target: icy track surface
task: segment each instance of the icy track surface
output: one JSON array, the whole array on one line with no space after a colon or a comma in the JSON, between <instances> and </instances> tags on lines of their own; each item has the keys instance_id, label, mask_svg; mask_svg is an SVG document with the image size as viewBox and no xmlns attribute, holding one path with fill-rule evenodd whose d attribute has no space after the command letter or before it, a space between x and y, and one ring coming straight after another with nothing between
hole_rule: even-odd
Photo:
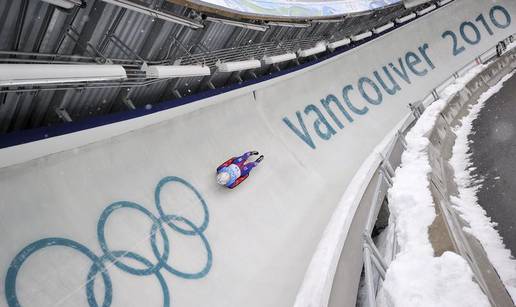
<instances>
[{"instance_id":1,"label":"icy track surface","mask_svg":"<svg viewBox=\"0 0 516 307\"><path fill-rule=\"evenodd\" d=\"M468 222L470 227L465 229L479 240L485 249L489 259L500 276L513 300L516 301L516 260L512 257L510 252L505 246L501 237L495 228L496 224L486 215L486 211L478 204L477 192L481 187L481 183L475 180L472 175L473 168L468 137L472 133L473 122L478 116L488 99L502 89L503 83L511 78L515 74L513 73L503 78L499 83L481 95L477 104L470 107L469 114L464 118L459 126L454 129L457 138L453 149L453 153L450 163L453 168L455 176L455 181L458 185L459 195L451 199L456 208L460 213L462 218Z\"/></svg>"},{"instance_id":2,"label":"icy track surface","mask_svg":"<svg viewBox=\"0 0 516 307\"><path fill-rule=\"evenodd\" d=\"M428 230L435 218L434 204L429 187L428 175L431 170L427 150L429 143L428 134L432 129L439 114L446 106L451 97L466 85L468 81L484 69L484 66L478 66L456 81L445 89L441 99L429 106L416 124L406 136L407 144L407 150L403 153L401 166L396 171L393 187L389 191L389 203L391 214L396 223L396 234L400 247L400 251L388 269L382 292L384 303L398 307L429 306L448 306L453 307L464 306L489 306L489 301L480 288L473 280L473 274L467 262L460 256L452 252L445 252L441 257L434 257L434 251L429 239Z\"/></svg>"}]
</instances>

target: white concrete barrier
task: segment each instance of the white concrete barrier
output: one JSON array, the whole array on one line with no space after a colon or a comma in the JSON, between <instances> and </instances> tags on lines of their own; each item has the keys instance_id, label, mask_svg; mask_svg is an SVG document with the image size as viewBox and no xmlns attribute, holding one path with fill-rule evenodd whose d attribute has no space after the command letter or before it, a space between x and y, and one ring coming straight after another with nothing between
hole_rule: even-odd
<instances>
[{"instance_id":1,"label":"white concrete barrier","mask_svg":"<svg viewBox=\"0 0 516 307\"><path fill-rule=\"evenodd\" d=\"M64 305L83 306L112 302L112 306L161 306L168 303L177 306L288 306L293 304L319 240L346 186L373 148L408 112L407 104L422 98L456 71L515 30L516 2L508 0L493 2L458 0L372 42L298 71L187 105L137 118L0 150L0 230L0 277L4 286L0 288L0 305L45 306ZM258 150L266 155L265 160L240 187L231 191L217 187L214 178L215 168L230 156L240 154L248 150ZM344 227L351 225L354 212L351 207L344 217ZM475 20L483 16L486 24ZM313 306L325 306L322 301Z\"/></svg>"}]
</instances>

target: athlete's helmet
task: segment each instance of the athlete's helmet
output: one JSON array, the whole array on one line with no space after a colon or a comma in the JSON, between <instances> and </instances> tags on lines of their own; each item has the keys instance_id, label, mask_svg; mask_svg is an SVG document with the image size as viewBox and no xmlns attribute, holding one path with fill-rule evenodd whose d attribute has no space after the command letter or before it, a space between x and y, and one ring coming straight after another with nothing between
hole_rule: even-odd
<instances>
[{"instance_id":1,"label":"athlete's helmet","mask_svg":"<svg viewBox=\"0 0 516 307\"><path fill-rule=\"evenodd\" d=\"M226 172L222 172L218 174L216 179L218 184L222 185L226 185L230 180L230 174Z\"/></svg>"}]
</instances>

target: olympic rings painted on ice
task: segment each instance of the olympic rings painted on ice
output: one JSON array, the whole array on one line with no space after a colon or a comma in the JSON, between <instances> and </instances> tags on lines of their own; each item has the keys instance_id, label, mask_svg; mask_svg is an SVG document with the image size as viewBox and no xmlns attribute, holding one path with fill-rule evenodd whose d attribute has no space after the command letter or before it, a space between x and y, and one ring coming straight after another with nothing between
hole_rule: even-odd
<instances>
[{"instance_id":1,"label":"olympic rings painted on ice","mask_svg":"<svg viewBox=\"0 0 516 307\"><path fill-rule=\"evenodd\" d=\"M104 286L104 298L101 306L106 307L111 305L113 292L111 279L104 263L108 261L124 272L138 276L155 275L161 287L163 294L163 306L170 306L170 296L168 286L161 272L163 268L170 273L185 279L199 279L205 277L210 271L212 264L212 253L210 245L204 233L209 224L209 212L207 204L197 189L188 182L181 178L173 176L169 176L160 180L155 190L155 198L156 206L159 216L155 216L146 208L138 204L128 201L120 201L113 203L104 209L97 224L97 236L103 255L97 256L87 247L75 241L64 238L46 238L33 242L21 250L12 261L7 273L5 283L5 293L8 305L12 307L21 307L16 292L16 281L19 270L27 259L35 252L53 246L58 246L72 248L90 259L92 263L87 276L86 293L88 304L92 307L100 306L94 292L95 277L100 272ZM152 223L150 234L150 244L155 258L154 262L134 252L121 250L113 251L109 249L105 235L105 226L108 219L118 209L130 209L138 211L150 219ZM170 243L164 225L169 227L181 234L191 236L199 236L206 251L206 263L202 269L197 272L184 272L167 264L170 252ZM174 182L181 183L194 193L201 204L204 214L203 222L199 227L186 217L165 213L161 205L160 193L165 185ZM123 263L121 258L128 258L142 264L145 268L136 268ZM158 232L161 237L163 244L162 253L157 244L157 236ZM179 226L178 223L188 226L188 230Z\"/></svg>"},{"instance_id":2,"label":"olympic rings painted on ice","mask_svg":"<svg viewBox=\"0 0 516 307\"><path fill-rule=\"evenodd\" d=\"M209 213L208 208L204 200L200 194L191 184L179 177L170 176L162 179L158 184L155 190L155 198L156 206L159 212L161 217L166 216L162 208L160 198L161 190L163 186L170 182L177 182L181 183L190 189L196 196L200 202L202 206L204 213L204 219L202 225L198 227L195 227L197 230L188 231L183 229L176 225L172 223L172 220L167 221L167 224L175 230L183 234L188 235L195 235L199 232L203 233L207 227L209 222Z\"/></svg>"}]
</instances>

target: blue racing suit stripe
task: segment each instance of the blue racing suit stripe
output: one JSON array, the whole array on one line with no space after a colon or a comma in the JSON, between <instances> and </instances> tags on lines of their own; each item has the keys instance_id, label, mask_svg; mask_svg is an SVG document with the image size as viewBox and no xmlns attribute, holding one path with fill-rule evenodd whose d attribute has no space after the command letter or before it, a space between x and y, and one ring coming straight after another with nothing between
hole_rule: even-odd
<instances>
[{"instance_id":1,"label":"blue racing suit stripe","mask_svg":"<svg viewBox=\"0 0 516 307\"><path fill-rule=\"evenodd\" d=\"M250 156L252 155L251 152L247 152L242 155L236 158L229 160L222 165L217 169L217 173L225 172L230 175L230 179L226 185L227 187L231 187L239 178L248 176L252 169L258 165L258 163L254 162L245 163Z\"/></svg>"}]
</instances>

